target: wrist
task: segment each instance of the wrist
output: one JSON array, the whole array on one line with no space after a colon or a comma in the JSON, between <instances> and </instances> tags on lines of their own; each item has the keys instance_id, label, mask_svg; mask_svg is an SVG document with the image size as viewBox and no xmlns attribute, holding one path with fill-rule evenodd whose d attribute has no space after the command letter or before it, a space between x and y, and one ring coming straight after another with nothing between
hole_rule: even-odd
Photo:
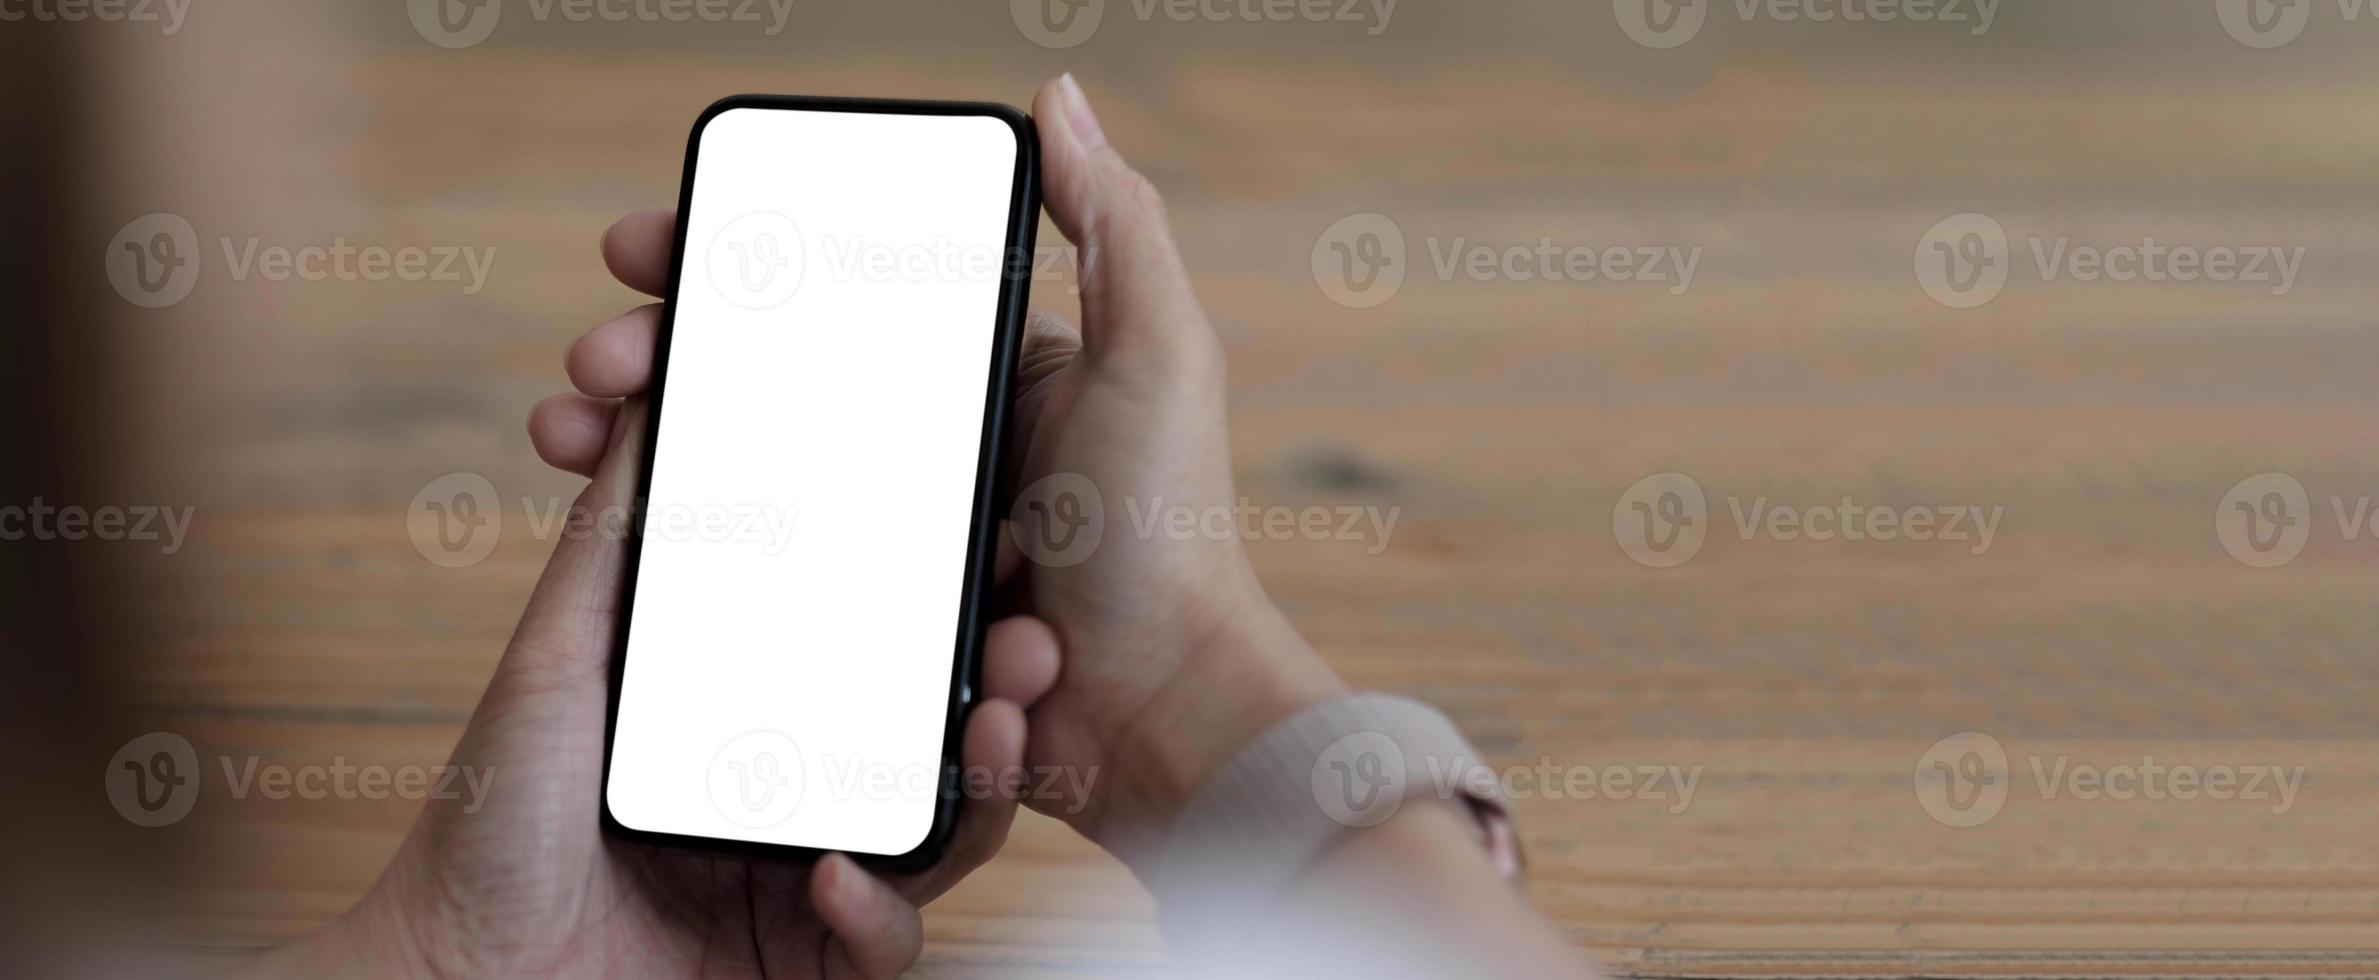
<instances>
[{"instance_id":1,"label":"wrist","mask_svg":"<svg viewBox=\"0 0 2379 980\"><path fill-rule=\"evenodd\" d=\"M1112 762L1117 772L1093 838L1137 870L1157 858L1180 810L1204 784L1238 752L1273 725L1314 704L1346 694L1346 686L1263 593L1252 585L1237 598L1219 605L1205 620L1207 628L1194 631L1178 667L1117 738Z\"/></svg>"},{"instance_id":2,"label":"wrist","mask_svg":"<svg viewBox=\"0 0 2379 980\"><path fill-rule=\"evenodd\" d=\"M310 933L264 952L247 972L249 976L266 978L377 977L421 976L430 972L419 948L411 941L411 932L397 902L388 901L380 886L343 914Z\"/></svg>"},{"instance_id":3,"label":"wrist","mask_svg":"<svg viewBox=\"0 0 2379 980\"><path fill-rule=\"evenodd\" d=\"M453 932L440 926L450 920L438 914L435 904L422 902L424 874L430 863L423 858L423 823L418 822L369 891L345 912L312 932L266 952L248 973L258 977L410 977L460 975L479 971L460 969Z\"/></svg>"}]
</instances>

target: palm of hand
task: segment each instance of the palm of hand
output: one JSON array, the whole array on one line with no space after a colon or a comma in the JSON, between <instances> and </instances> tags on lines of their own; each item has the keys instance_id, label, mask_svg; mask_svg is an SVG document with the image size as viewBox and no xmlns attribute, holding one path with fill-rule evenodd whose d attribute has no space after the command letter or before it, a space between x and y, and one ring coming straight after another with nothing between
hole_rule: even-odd
<instances>
[{"instance_id":1,"label":"palm of hand","mask_svg":"<svg viewBox=\"0 0 2379 980\"><path fill-rule=\"evenodd\" d=\"M849 959L817 912L810 866L657 850L607 839L594 819L602 770L603 731L619 543L591 540L565 544L598 549L584 558L601 573L586 579L547 575L503 669L483 699L454 762L496 774L478 812L465 812L463 801L443 801L425 813L396 869L421 869L404 887L429 914L422 950L465 974L582 976L607 972L636 976L829 976L841 971ZM943 875L929 873L895 885L905 897L919 902L944 887ZM600 510L609 491L600 472L579 506ZM844 860L819 873L830 876L856 870Z\"/></svg>"},{"instance_id":2,"label":"palm of hand","mask_svg":"<svg viewBox=\"0 0 2379 980\"><path fill-rule=\"evenodd\" d=\"M1065 649L1077 651L1054 690L1035 710L1027 761L1111 781L1089 800L1034 800L1043 811L1061 810L1075 827L1134 864L1161 839L1173 807L1249 733L1339 685L1263 594L1241 546L1227 433L1223 350L1188 282L1155 193L1098 135L1088 112L1055 86L1035 100L1048 212L1080 254L1081 331L1041 314L1028 323L1015 434L1018 547L1037 561L1028 570L1031 611L1056 630ZM1048 553L1035 545L1066 492L1095 497L1100 532L1094 544ZM1170 516L1185 512L1195 518L1188 534L1178 533Z\"/></svg>"},{"instance_id":3,"label":"palm of hand","mask_svg":"<svg viewBox=\"0 0 2379 980\"><path fill-rule=\"evenodd\" d=\"M559 544L453 760L496 774L477 813L449 800L428 808L362 914L399 921L405 945L436 967L467 974L552 975L617 972L638 976L887 976L903 970L921 951L922 930L915 904L935 897L999 850L1018 802L996 794L964 801L954 841L938 866L891 881L879 880L839 854L811 866L661 851L604 837L597 819L608 688L625 545L608 534L569 536ZM649 305L596 328L571 349L569 370L582 392L541 402L530 421L532 440L548 463L593 478L575 509L600 518L633 501L646 417L641 396L650 383L659 308ZM1026 740L1025 709L1046 694L1059 674L1057 641L1047 625L1019 616L992 625L984 641L981 690L960 737L963 764L996 773L1020 766ZM606 237L606 257L624 284L658 294L674 221L668 212L645 212L621 221Z\"/></svg>"}]
</instances>

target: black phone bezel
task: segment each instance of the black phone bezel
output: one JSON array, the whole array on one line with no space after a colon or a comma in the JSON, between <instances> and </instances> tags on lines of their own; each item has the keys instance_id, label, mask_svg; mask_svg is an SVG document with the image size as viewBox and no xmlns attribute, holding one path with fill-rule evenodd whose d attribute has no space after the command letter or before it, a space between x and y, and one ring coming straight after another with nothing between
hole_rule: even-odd
<instances>
[{"instance_id":1,"label":"black phone bezel","mask_svg":"<svg viewBox=\"0 0 2379 980\"><path fill-rule=\"evenodd\" d=\"M980 663L1000 514L996 511L1014 376L1027 300L1040 206L1037 135L1031 118L1020 110L998 103L746 94L719 99L700 113L689 136L649 392L646 432L627 537L609 675L600 806L600 821L607 835L641 844L777 860L814 860L828 853L824 849L639 830L620 823L610 808L609 779L651 481L702 136L711 121L728 110L747 109L992 117L1009 125L1017 144L1008 229L994 328L996 336L990 364L976 482L942 752L941 775L932 826L917 847L898 855L851 853L861 865L894 873L930 868L949 845L961 808L959 748L964 722L980 684Z\"/></svg>"}]
</instances>

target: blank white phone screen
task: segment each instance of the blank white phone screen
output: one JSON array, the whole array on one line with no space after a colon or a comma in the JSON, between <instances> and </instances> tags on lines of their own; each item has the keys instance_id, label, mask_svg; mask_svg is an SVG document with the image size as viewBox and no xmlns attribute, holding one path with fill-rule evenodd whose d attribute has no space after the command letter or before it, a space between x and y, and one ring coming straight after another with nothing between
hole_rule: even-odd
<instances>
[{"instance_id":1,"label":"blank white phone screen","mask_svg":"<svg viewBox=\"0 0 2379 980\"><path fill-rule=\"evenodd\" d=\"M606 795L614 819L633 830L888 855L912 851L931 831L942 758L1018 144L1015 131L996 117L734 108L712 117L699 140L637 582L634 590Z\"/></svg>"}]
</instances>

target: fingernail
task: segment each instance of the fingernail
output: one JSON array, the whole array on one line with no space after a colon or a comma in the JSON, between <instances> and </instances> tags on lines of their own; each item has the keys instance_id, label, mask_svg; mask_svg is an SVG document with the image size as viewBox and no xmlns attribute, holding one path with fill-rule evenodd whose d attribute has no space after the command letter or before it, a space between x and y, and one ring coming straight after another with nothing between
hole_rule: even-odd
<instances>
[{"instance_id":1,"label":"fingernail","mask_svg":"<svg viewBox=\"0 0 2379 980\"><path fill-rule=\"evenodd\" d=\"M1094 149L1106 146L1106 140L1102 129L1079 84L1069 72L1060 77L1060 86L1069 125L1073 130L1077 139L1085 148Z\"/></svg>"}]
</instances>

